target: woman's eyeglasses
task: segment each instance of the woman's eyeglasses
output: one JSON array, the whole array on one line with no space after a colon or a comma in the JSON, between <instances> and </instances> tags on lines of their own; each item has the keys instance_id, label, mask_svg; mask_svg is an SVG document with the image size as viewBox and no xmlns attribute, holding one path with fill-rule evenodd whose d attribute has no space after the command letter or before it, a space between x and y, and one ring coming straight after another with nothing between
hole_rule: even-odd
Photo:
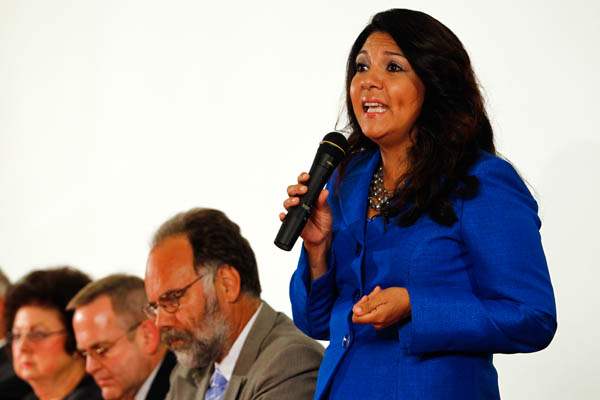
<instances>
[{"instance_id":1,"label":"woman's eyeglasses","mask_svg":"<svg viewBox=\"0 0 600 400\"><path fill-rule=\"evenodd\" d=\"M180 308L180 300L185 294L188 289L206 275L206 273L200 275L186 286L178 289L171 290L159 296L158 302L151 302L145 305L143 308L144 313L151 319L155 319L158 313L158 309L159 307L169 313L174 313Z\"/></svg>"},{"instance_id":2,"label":"woman's eyeglasses","mask_svg":"<svg viewBox=\"0 0 600 400\"><path fill-rule=\"evenodd\" d=\"M63 334L66 332L65 329L59 329L61 330L51 331L35 330L24 333L15 332L7 334L7 340L9 343L13 343L21 341L21 339L25 339L32 343L38 343L46 339L51 336L56 335Z\"/></svg>"}]
</instances>

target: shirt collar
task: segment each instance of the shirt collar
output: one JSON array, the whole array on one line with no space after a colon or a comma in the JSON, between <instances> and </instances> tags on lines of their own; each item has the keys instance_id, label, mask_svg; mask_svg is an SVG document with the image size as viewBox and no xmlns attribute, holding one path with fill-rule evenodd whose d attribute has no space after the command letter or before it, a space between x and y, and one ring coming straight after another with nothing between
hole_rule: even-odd
<instances>
[{"instance_id":1,"label":"shirt collar","mask_svg":"<svg viewBox=\"0 0 600 400\"><path fill-rule=\"evenodd\" d=\"M236 339L228 353L220 363L215 362L215 366L228 381L230 381L233 373L234 368L241 352L242 348L249 333L262 307L262 302L240 334Z\"/></svg>"}]
</instances>

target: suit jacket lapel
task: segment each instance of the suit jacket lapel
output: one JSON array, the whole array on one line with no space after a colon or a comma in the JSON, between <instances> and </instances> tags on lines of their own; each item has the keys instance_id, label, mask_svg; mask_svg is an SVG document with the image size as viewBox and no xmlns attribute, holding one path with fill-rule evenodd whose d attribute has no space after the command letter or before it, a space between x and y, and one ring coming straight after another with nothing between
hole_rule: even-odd
<instances>
[{"instance_id":1,"label":"suit jacket lapel","mask_svg":"<svg viewBox=\"0 0 600 400\"><path fill-rule=\"evenodd\" d=\"M262 307L248 335L240 353L233 372L233 375L243 376L247 375L258 356L260 352L260 348L264 339L272 328L275 322L277 314L267 303L262 302Z\"/></svg>"},{"instance_id":2,"label":"suit jacket lapel","mask_svg":"<svg viewBox=\"0 0 600 400\"><path fill-rule=\"evenodd\" d=\"M237 399L239 393L246 381L246 375L249 373L252 366L258 357L263 340L271 330L275 322L277 314L267 303L262 302L262 307L243 345L226 392L223 400L232 400Z\"/></svg>"},{"instance_id":3,"label":"suit jacket lapel","mask_svg":"<svg viewBox=\"0 0 600 400\"><path fill-rule=\"evenodd\" d=\"M146 397L146 400L163 400L168 392L169 390L169 378L171 371L174 367L176 363L176 358L174 354L168 351L165 355L163 359Z\"/></svg>"},{"instance_id":4,"label":"suit jacket lapel","mask_svg":"<svg viewBox=\"0 0 600 400\"><path fill-rule=\"evenodd\" d=\"M232 375L231 379L228 384L223 400L234 400L238 399L238 395L240 390L246 382L246 377L244 376Z\"/></svg>"},{"instance_id":5,"label":"suit jacket lapel","mask_svg":"<svg viewBox=\"0 0 600 400\"><path fill-rule=\"evenodd\" d=\"M191 380L195 385L197 389L196 392L202 395L197 400L203 400L210 383L210 379L214 371L214 365L208 369L208 367L204 369L199 371L194 369L192 372Z\"/></svg>"}]
</instances>

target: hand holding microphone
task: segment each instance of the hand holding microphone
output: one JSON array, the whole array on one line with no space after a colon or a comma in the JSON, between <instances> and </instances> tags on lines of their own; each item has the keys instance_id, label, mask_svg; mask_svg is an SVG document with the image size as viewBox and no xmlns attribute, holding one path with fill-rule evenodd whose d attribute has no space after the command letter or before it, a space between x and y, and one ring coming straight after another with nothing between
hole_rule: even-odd
<instances>
[{"instance_id":1,"label":"hand holding microphone","mask_svg":"<svg viewBox=\"0 0 600 400\"><path fill-rule=\"evenodd\" d=\"M332 217L330 208L327 202L327 198L330 192L326 189L322 189L313 207L310 217L302 231L301 236L306 246L310 248L325 244L331 233ZM303 172L298 177L298 183L294 185L290 185L287 189L288 198L283 203L286 210L300 205L301 196L305 195L308 190L307 184L310 178L309 173ZM283 222L286 216L285 212L279 214L280 220Z\"/></svg>"},{"instance_id":2,"label":"hand holding microphone","mask_svg":"<svg viewBox=\"0 0 600 400\"><path fill-rule=\"evenodd\" d=\"M329 192L323 189L332 172L346 155L348 144L346 139L341 133L331 132L325 136L321 142L310 170L309 174L303 173L299 175L297 184L289 186L287 191L289 198L284 201L284 206L288 211L287 215L281 213L280 218L283 222L274 243L282 249L290 251L298 237L302 236L307 250L320 249L322 253L329 247L332 219L331 212L326 201Z\"/></svg>"}]
</instances>

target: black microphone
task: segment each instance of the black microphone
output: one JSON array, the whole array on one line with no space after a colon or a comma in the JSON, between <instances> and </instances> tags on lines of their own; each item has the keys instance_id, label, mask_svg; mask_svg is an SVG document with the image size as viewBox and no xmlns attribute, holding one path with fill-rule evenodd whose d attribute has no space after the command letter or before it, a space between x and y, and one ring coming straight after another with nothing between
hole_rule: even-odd
<instances>
[{"instance_id":1,"label":"black microphone","mask_svg":"<svg viewBox=\"0 0 600 400\"><path fill-rule=\"evenodd\" d=\"M291 250L300 235L310 216L314 204L320 193L334 170L340 162L346 155L348 148L348 143L344 135L338 132L329 132L323 139L320 144L309 173L309 180L306 184L308 188L307 192L301 196L299 205L289 208L286 216L281 226L274 242L277 247L287 251Z\"/></svg>"}]
</instances>

